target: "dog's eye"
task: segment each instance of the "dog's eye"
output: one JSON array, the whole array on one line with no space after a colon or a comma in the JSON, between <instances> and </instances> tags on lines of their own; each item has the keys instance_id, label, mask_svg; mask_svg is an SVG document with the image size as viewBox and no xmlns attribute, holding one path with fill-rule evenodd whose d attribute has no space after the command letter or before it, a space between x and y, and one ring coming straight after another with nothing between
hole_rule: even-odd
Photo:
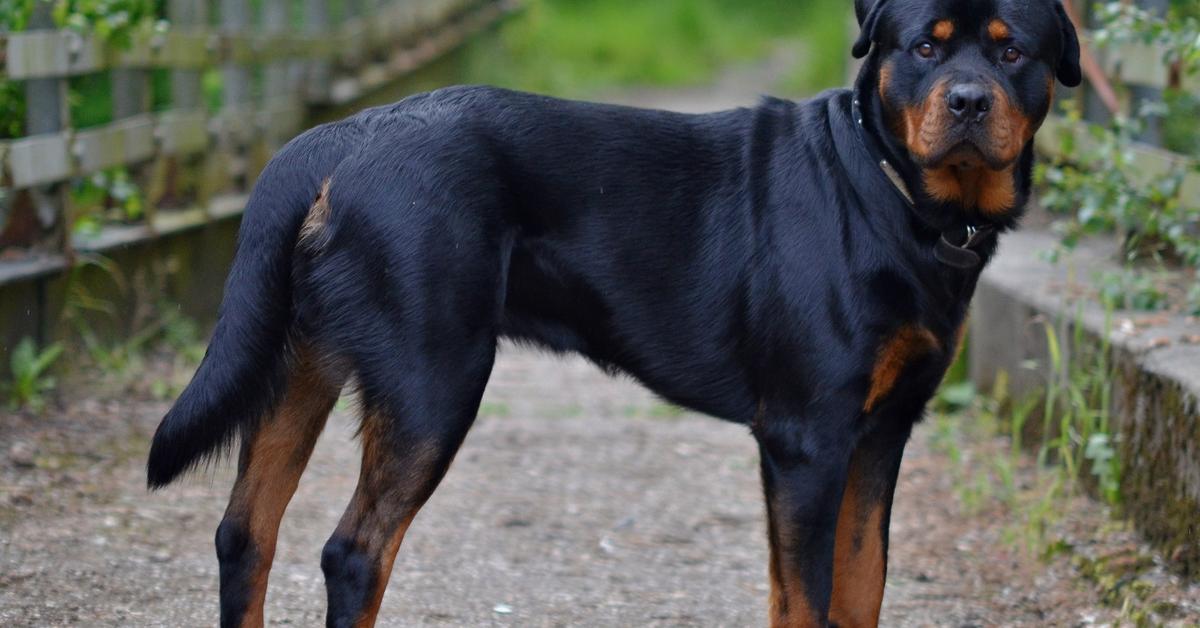
<instances>
[{"instance_id":1,"label":"dog's eye","mask_svg":"<svg viewBox=\"0 0 1200 628\"><path fill-rule=\"evenodd\" d=\"M926 59L931 58L935 55L935 47L929 42L921 42L915 49L916 54L921 57Z\"/></svg>"},{"instance_id":2,"label":"dog's eye","mask_svg":"<svg viewBox=\"0 0 1200 628\"><path fill-rule=\"evenodd\" d=\"M1002 59L1007 63L1015 63L1021 59L1022 55L1021 51L1014 47L1009 46L1002 52Z\"/></svg>"}]
</instances>

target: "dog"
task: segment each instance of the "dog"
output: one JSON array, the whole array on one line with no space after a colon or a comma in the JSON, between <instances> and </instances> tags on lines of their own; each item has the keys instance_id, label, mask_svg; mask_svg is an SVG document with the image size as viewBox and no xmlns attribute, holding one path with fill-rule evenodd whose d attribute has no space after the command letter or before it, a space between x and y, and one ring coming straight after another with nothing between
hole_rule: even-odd
<instances>
[{"instance_id":1,"label":"dog","mask_svg":"<svg viewBox=\"0 0 1200 628\"><path fill-rule=\"evenodd\" d=\"M412 519L442 478L475 417L501 337L585 356L606 370L626 373L674 404L747 426L759 445L769 533L770 623L774 626L875 626L883 598L891 505L904 445L960 346L970 298L1001 233L1014 227L1031 192L1032 138L1051 107L1055 83L1079 84L1079 42L1059 0L855 0L861 33L851 53L865 59L854 85L798 102L766 98L753 108L692 115L568 101L486 87L454 87L419 95L310 130L287 144L266 167L249 198L219 316L206 357L154 435L148 462L148 485L157 489L241 439L237 480L216 537L222 626L259 626L279 522L342 386L351 380L361 397L361 473L349 507L322 552L330 627L374 625L398 548Z\"/></svg>"}]
</instances>

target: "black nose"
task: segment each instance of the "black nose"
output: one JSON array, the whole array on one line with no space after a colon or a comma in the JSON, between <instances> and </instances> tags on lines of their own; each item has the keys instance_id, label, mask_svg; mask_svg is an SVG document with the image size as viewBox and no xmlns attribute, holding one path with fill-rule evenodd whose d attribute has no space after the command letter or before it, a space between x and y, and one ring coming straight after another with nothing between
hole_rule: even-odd
<instances>
[{"instance_id":1,"label":"black nose","mask_svg":"<svg viewBox=\"0 0 1200 628\"><path fill-rule=\"evenodd\" d=\"M947 96L947 104L950 111L960 120L978 121L984 119L991 107L991 95L983 86L976 83L966 83L956 85L951 88Z\"/></svg>"}]
</instances>

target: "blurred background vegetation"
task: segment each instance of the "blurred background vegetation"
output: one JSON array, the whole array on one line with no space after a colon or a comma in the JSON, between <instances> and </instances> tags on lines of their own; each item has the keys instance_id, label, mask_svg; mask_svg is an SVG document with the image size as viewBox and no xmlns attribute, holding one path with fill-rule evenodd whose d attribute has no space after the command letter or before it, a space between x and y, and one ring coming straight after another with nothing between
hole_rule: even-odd
<instances>
[{"instance_id":1,"label":"blurred background vegetation","mask_svg":"<svg viewBox=\"0 0 1200 628\"><path fill-rule=\"evenodd\" d=\"M793 67L779 80L778 91L792 94L810 92L844 83L851 25L852 2L842 0L528 0L526 10L502 26L497 36L484 38L470 45L469 81L576 97L615 87L631 85L681 86L708 82L721 69L735 63L762 59L782 47L795 52Z\"/></svg>"}]
</instances>

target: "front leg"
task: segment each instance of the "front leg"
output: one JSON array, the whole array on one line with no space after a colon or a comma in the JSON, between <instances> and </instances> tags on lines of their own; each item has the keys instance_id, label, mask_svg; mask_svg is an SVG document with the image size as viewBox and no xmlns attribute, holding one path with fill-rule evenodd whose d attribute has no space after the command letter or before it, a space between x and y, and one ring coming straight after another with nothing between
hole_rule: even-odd
<instances>
[{"instance_id":1,"label":"front leg","mask_svg":"<svg viewBox=\"0 0 1200 628\"><path fill-rule=\"evenodd\" d=\"M772 628L827 627L833 584L833 565L839 506L841 502L848 468L851 436L849 425L839 426L837 421L820 421L820 426L796 419L779 419L759 424L754 432L759 443L762 476L766 499L770 548L770 621Z\"/></svg>"},{"instance_id":2,"label":"front leg","mask_svg":"<svg viewBox=\"0 0 1200 628\"><path fill-rule=\"evenodd\" d=\"M893 497L904 448L910 434L912 421L906 416L883 416L874 418L878 426L859 440L852 455L837 525L834 565L834 583L830 619L839 628L870 628L878 625L887 569L888 532Z\"/></svg>"}]
</instances>

